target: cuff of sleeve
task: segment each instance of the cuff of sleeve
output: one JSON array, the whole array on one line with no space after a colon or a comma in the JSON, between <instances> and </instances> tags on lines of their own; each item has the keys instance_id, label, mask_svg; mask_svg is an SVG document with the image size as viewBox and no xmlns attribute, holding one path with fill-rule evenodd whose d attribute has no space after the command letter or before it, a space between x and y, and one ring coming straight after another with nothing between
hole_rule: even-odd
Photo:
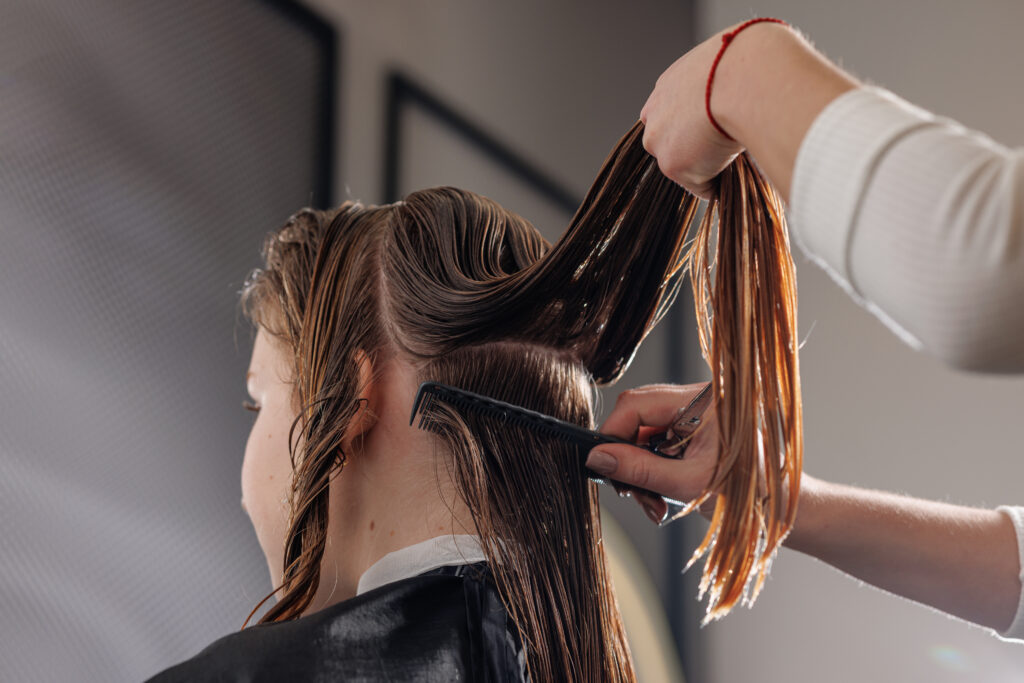
<instances>
[{"instance_id":1,"label":"cuff of sleeve","mask_svg":"<svg viewBox=\"0 0 1024 683\"><path fill-rule=\"evenodd\" d=\"M1022 585L1022 590L1019 598L1016 615L1010 626L1005 631L998 633L1002 639L1024 641L1024 507L999 506L997 510L1007 515L1012 521L1016 532L1020 565L1020 578Z\"/></svg>"},{"instance_id":2,"label":"cuff of sleeve","mask_svg":"<svg viewBox=\"0 0 1024 683\"><path fill-rule=\"evenodd\" d=\"M934 115L907 102L882 88L866 86L842 94L826 106L813 122L799 148L794 168L789 208L790 225L796 241L814 262L823 268L846 290L861 299L856 284L852 282L849 261L849 244L862 197L875 167L895 141L910 132L937 120Z\"/></svg>"}]
</instances>

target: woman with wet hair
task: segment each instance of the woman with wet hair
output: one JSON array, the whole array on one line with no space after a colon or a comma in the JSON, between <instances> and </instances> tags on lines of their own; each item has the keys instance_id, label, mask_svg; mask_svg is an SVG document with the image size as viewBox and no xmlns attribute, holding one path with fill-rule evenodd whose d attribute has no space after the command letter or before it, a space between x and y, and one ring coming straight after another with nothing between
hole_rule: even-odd
<instances>
[{"instance_id":1,"label":"woman with wet hair","mask_svg":"<svg viewBox=\"0 0 1024 683\"><path fill-rule=\"evenodd\" d=\"M552 248L528 222L484 197L451 187L419 191L392 205L365 206L351 201L332 211L301 210L264 242L265 265L248 279L241 304L257 330L247 382L257 416L247 445L242 473L243 502L267 559L277 599L258 624L219 640L195 657L158 675L154 680L320 680L332 674L348 680L522 680L631 681L635 678L603 548L596 488L582 464L586 453L545 436L438 408L430 432L409 425L414 395L421 381L439 381L594 428L594 385L617 379L674 294L682 240L696 209L640 149L636 132L626 155L613 156L565 235Z\"/></svg>"}]
</instances>

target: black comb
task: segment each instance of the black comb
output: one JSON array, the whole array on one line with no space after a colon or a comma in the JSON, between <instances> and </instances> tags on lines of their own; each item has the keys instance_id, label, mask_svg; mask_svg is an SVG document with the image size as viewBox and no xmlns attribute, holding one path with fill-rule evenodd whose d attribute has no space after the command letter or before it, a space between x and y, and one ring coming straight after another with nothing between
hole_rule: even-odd
<instances>
[{"instance_id":1,"label":"black comb","mask_svg":"<svg viewBox=\"0 0 1024 683\"><path fill-rule=\"evenodd\" d=\"M419 428L436 432L432 415L434 404L439 401L455 409L464 415L473 414L487 417L499 426L504 424L526 428L536 434L564 441L578 447L585 458L590 449L602 443L622 443L643 448L662 457L672 457L657 450L658 445L668 439L660 437L645 446L587 429L536 411L436 382L425 382L420 385L413 404L410 425L414 424L416 416L420 415ZM589 479L601 483L611 482L584 467Z\"/></svg>"}]
</instances>

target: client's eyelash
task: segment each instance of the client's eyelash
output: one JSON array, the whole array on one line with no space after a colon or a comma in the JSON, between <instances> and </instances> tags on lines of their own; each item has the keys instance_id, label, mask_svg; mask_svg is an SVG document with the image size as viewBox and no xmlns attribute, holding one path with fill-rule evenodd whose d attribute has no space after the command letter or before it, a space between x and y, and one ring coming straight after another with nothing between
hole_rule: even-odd
<instances>
[{"instance_id":1,"label":"client's eyelash","mask_svg":"<svg viewBox=\"0 0 1024 683\"><path fill-rule=\"evenodd\" d=\"M246 410L254 412L259 412L260 408L257 404L248 400L242 400L242 407Z\"/></svg>"}]
</instances>

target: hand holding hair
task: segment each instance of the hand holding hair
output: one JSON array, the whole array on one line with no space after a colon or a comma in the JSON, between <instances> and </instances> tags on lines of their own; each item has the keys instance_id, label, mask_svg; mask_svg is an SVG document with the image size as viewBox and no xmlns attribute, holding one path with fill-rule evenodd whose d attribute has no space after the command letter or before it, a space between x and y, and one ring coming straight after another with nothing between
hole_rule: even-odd
<instances>
[{"instance_id":1,"label":"hand holding hair","mask_svg":"<svg viewBox=\"0 0 1024 683\"><path fill-rule=\"evenodd\" d=\"M884 312L907 311L888 325L955 367L1017 373L1024 365L1018 332L1021 328L1020 287L1018 260L1021 196L1016 183L1022 164L1019 152L1000 147L983 136L927 113L880 89L864 87L816 51L796 30L774 23L763 22L718 33L683 56L661 75L640 116L646 125L643 143L665 175L699 196L711 198L719 176L744 149L788 201L793 190L792 218L806 250L815 255L838 282L849 284L849 272L859 272L861 295ZM977 510L830 484L807 477L808 489L785 543L879 587L1002 632L1005 637L1024 639L1024 508ZM601 459L595 452L587 464L614 478L685 500L701 482L680 463L655 462L643 452L620 446ZM853 259L847 249L828 250L824 227L848 222L862 244L874 244ZM922 215L937 196L960 197L944 212L923 221L889 218ZM622 399L609 421L643 422L626 407L637 398ZM985 181L965 180L961 170L970 162L993 170ZM901 269L897 279L875 264L883 257ZM834 212L838 197L855 196L845 215ZM851 182L851 169L867 169L860 184ZM868 149L859 141L882 139L889 130L889 139ZM912 178L915 183L885 183L880 178ZM964 212L962 206L984 206L986 211ZM658 407L645 406L645 416L657 415ZM663 407L666 415L679 405L674 400ZM1010 245L1001 251L986 248L993 243ZM916 147L904 142L913 129ZM890 245L912 245L898 252ZM882 188L868 195L864 187Z\"/></svg>"},{"instance_id":2,"label":"hand holding hair","mask_svg":"<svg viewBox=\"0 0 1024 683\"><path fill-rule=\"evenodd\" d=\"M862 300L906 343L926 351L954 368L997 373L1024 373L1024 347L1018 341L1024 325L1024 309L1019 304L1024 288L1019 266L1024 249L1024 198L1019 181L1024 160L1021 150L998 144L982 133L920 108L881 88L864 85L823 56L796 29L765 21L727 28L684 54L660 76L640 115L646 126L642 145L656 158L663 173L692 192L710 198L711 182L744 148L788 203L791 228L806 252L838 282ZM986 169L984 174L964 173L965 168ZM841 236L834 226L847 226Z\"/></svg>"},{"instance_id":3,"label":"hand holding hair","mask_svg":"<svg viewBox=\"0 0 1024 683\"><path fill-rule=\"evenodd\" d=\"M639 117L646 124L643 145L655 158L664 174L698 196L711 198L712 180L745 149L756 159L762 170L784 197L788 198L795 160L801 141L817 114L834 98L857 85L857 81L823 57L793 28L771 21L763 21L744 27L743 23L719 32L683 55L660 76ZM723 36L734 35L723 43Z\"/></svg>"}]
</instances>

